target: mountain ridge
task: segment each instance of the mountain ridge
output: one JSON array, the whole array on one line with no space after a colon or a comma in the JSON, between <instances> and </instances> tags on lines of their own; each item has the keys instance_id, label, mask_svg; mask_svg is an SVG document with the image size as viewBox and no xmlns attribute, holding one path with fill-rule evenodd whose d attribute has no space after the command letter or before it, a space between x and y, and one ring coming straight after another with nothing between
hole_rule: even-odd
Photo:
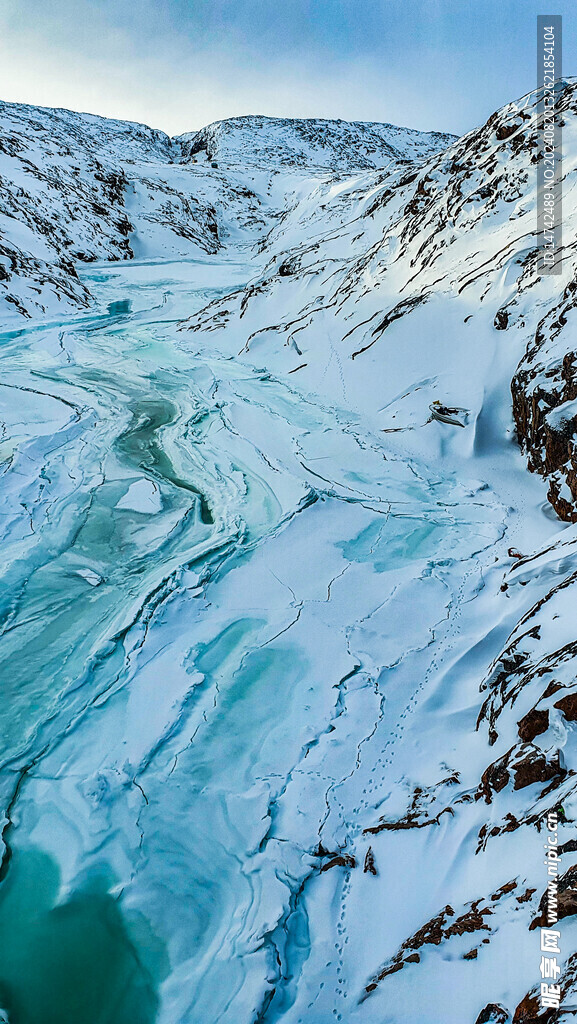
<instances>
[{"instance_id":1,"label":"mountain ridge","mask_svg":"<svg viewBox=\"0 0 577 1024\"><path fill-rule=\"evenodd\" d=\"M277 135L259 158L262 119L249 117L213 124L200 132L174 138L143 125L62 110L0 103L0 234L0 305L25 317L89 307L90 297L78 279L76 264L100 259L111 260L215 252L228 237L238 235L250 244L289 205L296 201L293 192L301 186L301 178L326 174L359 172L400 159L398 150L377 134L373 125L269 119ZM208 137L216 152L236 134L242 135L236 142L235 166L226 175L190 152L205 153ZM318 166L310 170L298 145L312 126L321 126L326 146L315 146ZM430 136L395 127L394 133L429 151L445 143L445 135ZM284 188L266 176L266 166L270 172L292 169L296 178ZM260 172L265 166L265 179L257 182L242 169L253 166ZM380 161L357 153L363 139L366 150L381 151ZM394 130L382 125L385 134Z\"/></svg>"}]
</instances>

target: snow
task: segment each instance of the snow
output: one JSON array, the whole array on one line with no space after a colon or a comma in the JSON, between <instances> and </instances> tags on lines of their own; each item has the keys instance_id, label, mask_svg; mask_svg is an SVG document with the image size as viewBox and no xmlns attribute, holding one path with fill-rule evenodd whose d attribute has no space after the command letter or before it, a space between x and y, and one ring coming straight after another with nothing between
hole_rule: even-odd
<instances>
[{"instance_id":1,"label":"snow","mask_svg":"<svg viewBox=\"0 0 577 1024\"><path fill-rule=\"evenodd\" d=\"M554 429L560 430L577 415L577 400L565 402L548 412L545 418L550 426Z\"/></svg>"},{"instance_id":2,"label":"snow","mask_svg":"<svg viewBox=\"0 0 577 1024\"><path fill-rule=\"evenodd\" d=\"M116 503L115 508L120 509L130 509L145 514L154 514L162 510L162 502L158 485L153 481L143 478L140 480L136 481L130 485L125 495Z\"/></svg>"},{"instance_id":3,"label":"snow","mask_svg":"<svg viewBox=\"0 0 577 1024\"><path fill-rule=\"evenodd\" d=\"M92 586L96 586L100 585L103 581L102 577L99 574L88 568L77 569L78 576L79 575L84 579Z\"/></svg>"},{"instance_id":4,"label":"snow","mask_svg":"<svg viewBox=\"0 0 577 1024\"><path fill-rule=\"evenodd\" d=\"M457 141L388 126L237 118L175 141L144 127L4 104L3 113L18 144L33 147L37 170L24 197L11 192L27 230L11 246L29 246L26 267L12 280L31 317L10 309L3 322L1 567L4 581L2 801L12 876L39 850L59 880L42 933L51 947L55 903L73 913L79 894L104 887L123 919L115 938L136 953L147 977L158 1024L276 1024L472 1023L489 1001L514 1009L539 979L538 938L529 930L547 881L538 826L549 807L562 801L569 821L560 825L562 840L571 839L575 812L573 722L556 703L574 692L572 589L577 568L577 533L544 513L545 482L528 473L514 436L509 382L571 277L541 279L527 261L535 206L525 150L496 138L494 122ZM84 215L72 224L70 168L79 163L83 205L94 192L94 163L126 173L122 202L132 225L129 256L107 216L97 238ZM44 171L59 164L58 230L75 232L96 259L76 267L78 277L58 314L54 251L36 236L46 198ZM36 942L35 920L11 913L11 890L1 883L0 924L22 949ZM431 419L433 401L469 410L464 429ZM536 758L552 762L560 749L569 772L546 781L530 775ZM548 712L548 727L526 742L518 723L536 710ZM45 314L30 298L41 260L48 276ZM562 949L568 957L576 938L574 914L562 921ZM12 959L0 972L1 999L20 967ZM573 173L573 119L566 127L568 173ZM29 996L41 1003L35 964L29 966ZM422 941L424 925L436 921L440 941ZM504 306L511 312L506 331L494 319ZM362 870L370 846L378 874Z\"/></svg>"}]
</instances>

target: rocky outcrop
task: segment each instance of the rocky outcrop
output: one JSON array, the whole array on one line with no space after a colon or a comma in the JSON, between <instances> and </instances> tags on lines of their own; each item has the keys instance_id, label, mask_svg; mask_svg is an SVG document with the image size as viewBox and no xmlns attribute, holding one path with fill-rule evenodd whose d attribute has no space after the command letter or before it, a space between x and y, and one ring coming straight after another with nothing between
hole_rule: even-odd
<instances>
[{"instance_id":1,"label":"rocky outcrop","mask_svg":"<svg viewBox=\"0 0 577 1024\"><path fill-rule=\"evenodd\" d=\"M493 1003L488 1003L479 1014L475 1024L506 1024L509 1019L509 1013L503 1006Z\"/></svg>"},{"instance_id":2,"label":"rocky outcrop","mask_svg":"<svg viewBox=\"0 0 577 1024\"><path fill-rule=\"evenodd\" d=\"M577 398L577 378L575 338L575 309L577 302L574 232L569 228L564 235L561 254L562 267L568 267L568 273L557 279L562 283L559 294L555 295L554 278L545 278L552 286L544 304L547 312L541 314L533 336L513 378L511 386L514 416L519 444L526 455L528 468L546 478L549 484L548 498L560 519L569 522L577 522L577 455L575 447L575 434L577 430L577 408L573 404ZM557 105L559 119L567 131L577 108L574 85L567 84L558 98Z\"/></svg>"},{"instance_id":3,"label":"rocky outcrop","mask_svg":"<svg viewBox=\"0 0 577 1024\"><path fill-rule=\"evenodd\" d=\"M535 335L534 344L529 347L512 381L513 410L519 442L527 457L528 468L549 480L548 498L561 519L570 522L577 522L577 448L575 438L577 430L577 354L575 350L574 334L577 300L577 283L571 282L565 289L561 301L540 322Z\"/></svg>"},{"instance_id":4,"label":"rocky outcrop","mask_svg":"<svg viewBox=\"0 0 577 1024\"><path fill-rule=\"evenodd\" d=\"M363 998L370 996L385 978L421 961L421 955L418 951L430 945L438 946L458 937L476 935L476 944L461 956L469 960L477 958L479 945L486 940L485 932L491 934L492 928L490 919L495 911L495 907L501 899L517 888L515 879L503 885L491 896L489 901L478 899L466 904L458 915L451 905L445 906L437 915L425 924L403 943L395 955L381 967L379 971L366 986Z\"/></svg>"},{"instance_id":5,"label":"rocky outcrop","mask_svg":"<svg viewBox=\"0 0 577 1024\"><path fill-rule=\"evenodd\" d=\"M559 1021L568 1021L574 1014L574 1009L577 993L577 954L572 954L569 958L562 974L558 982L560 986L560 1008L541 1008L540 991L538 987L533 988L521 1001L516 1008L513 1015L513 1024L555 1024Z\"/></svg>"},{"instance_id":6,"label":"rocky outcrop","mask_svg":"<svg viewBox=\"0 0 577 1024\"><path fill-rule=\"evenodd\" d=\"M492 802L494 794L499 793L510 783L515 791L537 784L547 784L541 792L541 796L549 792L559 784L566 774L566 770L560 762L558 752L554 752L550 758L533 747L529 744L524 744L517 748L513 748L486 769L483 774L477 797L483 796L487 804Z\"/></svg>"},{"instance_id":7,"label":"rocky outcrop","mask_svg":"<svg viewBox=\"0 0 577 1024\"><path fill-rule=\"evenodd\" d=\"M557 881L557 920L559 921L577 914L577 863L562 874ZM549 894L546 889L539 902L539 915L531 922L531 929L539 927L547 927L550 923L548 915L548 906Z\"/></svg>"}]
</instances>

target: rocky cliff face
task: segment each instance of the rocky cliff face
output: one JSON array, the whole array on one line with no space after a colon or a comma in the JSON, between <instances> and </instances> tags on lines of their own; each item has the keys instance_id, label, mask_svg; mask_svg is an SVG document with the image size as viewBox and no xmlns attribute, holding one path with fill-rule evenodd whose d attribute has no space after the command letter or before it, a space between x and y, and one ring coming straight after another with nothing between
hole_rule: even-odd
<instances>
[{"instance_id":1,"label":"rocky cliff face","mask_svg":"<svg viewBox=\"0 0 577 1024\"><path fill-rule=\"evenodd\" d=\"M577 282L571 279L567 284L560 299L542 318L512 381L513 410L519 441L528 458L528 468L546 478L549 482L548 499L561 519L570 522L577 522L577 456L575 450L575 437L577 430L577 376L574 328Z\"/></svg>"}]
</instances>

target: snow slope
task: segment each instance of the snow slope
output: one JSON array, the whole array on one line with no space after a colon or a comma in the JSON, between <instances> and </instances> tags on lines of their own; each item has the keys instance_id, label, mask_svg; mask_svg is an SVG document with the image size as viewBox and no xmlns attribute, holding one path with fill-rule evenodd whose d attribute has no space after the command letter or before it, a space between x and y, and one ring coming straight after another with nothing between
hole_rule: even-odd
<instances>
[{"instance_id":1,"label":"snow slope","mask_svg":"<svg viewBox=\"0 0 577 1024\"><path fill-rule=\"evenodd\" d=\"M501 110L482 126L415 169L398 167L372 189L350 192L350 221L314 238L274 252L262 273L244 290L212 304L190 319L191 347L208 329L220 351L265 367L287 381L295 374L304 392L331 394L382 433L395 454L450 468L459 478L476 473L509 505L506 546L491 571L485 566L482 590L472 603L475 623L482 623L484 601L491 597L486 639L473 628L467 646L459 643L422 703L434 712L429 726L422 706L395 777L383 776L386 814L373 819L357 805L365 834L379 836L371 850L379 862L379 844L387 840L386 860L402 866L400 893L413 892L414 937L404 931L367 984L372 996L384 989L377 1020L393 997L418 1020L438 1019L430 1008L431 995L465 985L460 974L442 964L449 939L464 935L470 944L456 956L479 960L477 1001L484 992L513 1013L523 988L496 983L496 963L508 962L500 934L520 917L532 921L531 896L538 902L545 887L538 844L531 849L522 833L540 827L546 809L559 801L572 819L574 810L571 698L574 675L570 587L574 570L573 542L548 538L544 546L562 579L553 581L538 552L528 560L540 567L519 585L520 570L503 577L501 559L517 549L533 551L537 538L523 533L540 515L514 467L517 436L530 454L530 467L551 476L549 499L566 520L574 517L574 424L571 331L575 272L576 86L571 81L563 94L565 222L562 277L542 278L537 271L534 157L538 147L534 94ZM445 855L458 850L457 880L442 887L427 923L425 892L414 893L418 859ZM433 401L468 408L471 417L464 431L429 421ZM444 723L454 719L464 725L463 748L451 731L443 742ZM549 434L546 441L533 427L540 399ZM473 939L478 932L495 941L495 960ZM394 895L389 888L383 903L375 899L374 912L382 920ZM502 878L503 862L523 865L524 871ZM567 702L554 709L559 688L569 688ZM435 852L427 825L443 832ZM516 420L512 421L509 383L513 376ZM339 830L326 847L343 846ZM479 705L478 684L491 695ZM441 755L437 778L431 777L431 765ZM429 946L441 946L437 957L422 952ZM352 958L362 959L363 935ZM555 437L562 453L553 461ZM520 415L521 402L533 413Z\"/></svg>"},{"instance_id":2,"label":"snow slope","mask_svg":"<svg viewBox=\"0 0 577 1024\"><path fill-rule=\"evenodd\" d=\"M172 141L149 128L5 104L2 167L8 305L3 320L2 448L2 736L0 787L5 815L0 892L0 939L9 952L0 970L0 996L10 1020L44 1024L46 1005L57 1007L59 1024L92 1024L329 1024L474 1024L566 1021L577 998L575 655L572 596L577 576L577 527L559 521L573 516L571 461L574 411L569 343L575 262L576 82L563 91L565 156L563 276L544 279L537 272L534 160L538 144L533 93L458 140L387 126L238 117ZM547 811L559 809L562 1012L538 1014L539 932L548 878L543 849ZM468 410L464 428L432 419L434 401ZM518 440L551 487L527 471Z\"/></svg>"},{"instance_id":3,"label":"snow slope","mask_svg":"<svg viewBox=\"0 0 577 1024\"><path fill-rule=\"evenodd\" d=\"M218 250L224 242L245 238L251 242L298 197L298 193L327 178L385 166L433 152L447 144L451 137L382 125L244 118L214 124L204 131L174 139L145 126L59 110L0 103L0 303L5 310L31 316L89 306L90 294L78 279L78 262L166 256L189 256ZM217 157L226 165L225 174L212 165Z\"/></svg>"},{"instance_id":4,"label":"snow slope","mask_svg":"<svg viewBox=\"0 0 577 1024\"><path fill-rule=\"evenodd\" d=\"M451 135L435 132L427 133L392 125L368 122L350 122L319 119L291 119L252 116L234 118L212 124L198 132L186 134L177 138L187 159L204 157L229 167L257 167L266 171L300 168L309 174L316 169L335 172L384 169L394 162L422 161L432 154L446 147L453 139Z\"/></svg>"}]
</instances>

